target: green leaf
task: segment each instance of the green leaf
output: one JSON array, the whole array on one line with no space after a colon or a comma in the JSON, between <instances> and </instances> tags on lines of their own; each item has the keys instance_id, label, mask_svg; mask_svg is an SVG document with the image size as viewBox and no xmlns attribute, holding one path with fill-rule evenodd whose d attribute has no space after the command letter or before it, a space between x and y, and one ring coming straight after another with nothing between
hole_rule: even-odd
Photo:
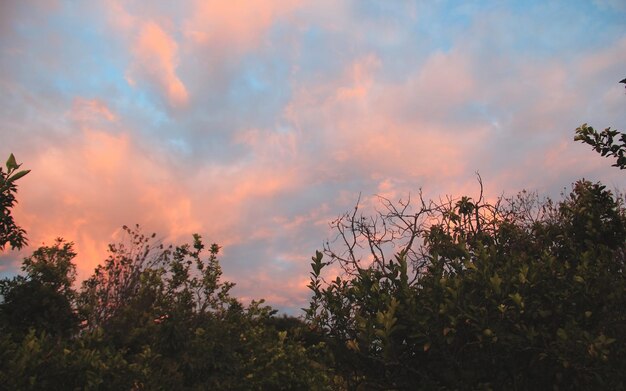
<instances>
[{"instance_id":1,"label":"green leaf","mask_svg":"<svg viewBox=\"0 0 626 391\"><path fill-rule=\"evenodd\" d=\"M522 296L518 293L517 292L514 294L509 294L509 296L515 303L517 305L522 308L524 307L523 300Z\"/></svg>"},{"instance_id":2,"label":"green leaf","mask_svg":"<svg viewBox=\"0 0 626 391\"><path fill-rule=\"evenodd\" d=\"M9 182L12 182L17 180L28 174L31 170L22 170L17 173L10 178L9 177Z\"/></svg>"},{"instance_id":3,"label":"green leaf","mask_svg":"<svg viewBox=\"0 0 626 391\"><path fill-rule=\"evenodd\" d=\"M497 273L492 277L490 277L490 282L496 294L500 294L501 290L500 285L501 287L502 280Z\"/></svg>"},{"instance_id":4,"label":"green leaf","mask_svg":"<svg viewBox=\"0 0 626 391\"><path fill-rule=\"evenodd\" d=\"M13 154L11 153L6 163L6 166L8 170L13 170L18 168L19 166L16 162L16 160Z\"/></svg>"}]
</instances>

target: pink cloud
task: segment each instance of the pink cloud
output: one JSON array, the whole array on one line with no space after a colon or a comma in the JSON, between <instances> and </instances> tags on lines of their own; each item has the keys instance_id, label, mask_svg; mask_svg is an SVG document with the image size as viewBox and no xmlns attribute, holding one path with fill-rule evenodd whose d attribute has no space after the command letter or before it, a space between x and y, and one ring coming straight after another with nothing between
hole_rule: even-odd
<instances>
[{"instance_id":1,"label":"pink cloud","mask_svg":"<svg viewBox=\"0 0 626 391\"><path fill-rule=\"evenodd\" d=\"M349 167L375 177L392 177L416 178L428 176L442 178L449 178L464 172L471 146L477 146L486 135L484 126L470 126L470 130L459 134L452 125L421 116L409 116L400 114L399 108L419 99L425 102L435 102L444 109L443 105L453 106L470 93L473 84L470 75L466 73L458 77L458 86L448 91L436 82L424 82L430 77L434 77L436 66L428 65L417 73L412 82L383 82L375 77L382 64L373 56L367 56L348 65L342 76L323 84L305 85L298 89L285 111L285 117L299 126L316 128L324 135L316 136L328 142L319 163L329 172L340 172ZM298 141L305 144L308 135L303 135ZM449 69L439 64L439 69ZM438 167L435 174L432 167ZM442 73L438 79L445 78Z\"/></svg>"},{"instance_id":2,"label":"pink cloud","mask_svg":"<svg viewBox=\"0 0 626 391\"><path fill-rule=\"evenodd\" d=\"M437 52L430 56L424 65L414 75L410 80L407 89L413 92L415 97L430 108L434 107L439 109L446 108L465 102L473 96L475 85L475 80L471 72L471 67L470 58L462 52L457 50L453 50L448 53Z\"/></svg>"},{"instance_id":3,"label":"pink cloud","mask_svg":"<svg viewBox=\"0 0 626 391\"><path fill-rule=\"evenodd\" d=\"M381 63L380 59L376 56L371 54L352 63L347 73L348 79L350 82L350 86L346 87L339 87L336 92L336 100L348 100L352 99L365 98L368 94L374 82L373 73L380 67Z\"/></svg>"},{"instance_id":4,"label":"pink cloud","mask_svg":"<svg viewBox=\"0 0 626 391\"><path fill-rule=\"evenodd\" d=\"M330 221L337 216L328 213L331 211L327 203L322 203L322 204L312 209L306 213L288 217L282 216L277 216L272 219L272 222L278 225L279 229L283 232L295 232L308 226L327 226Z\"/></svg>"},{"instance_id":5,"label":"pink cloud","mask_svg":"<svg viewBox=\"0 0 626 391\"><path fill-rule=\"evenodd\" d=\"M277 158L292 160L297 157L298 143L298 137L292 132L278 132L268 129L251 129L237 132L233 138L234 142L245 145L249 148L252 155L256 159L269 162Z\"/></svg>"},{"instance_id":6,"label":"pink cloud","mask_svg":"<svg viewBox=\"0 0 626 391\"><path fill-rule=\"evenodd\" d=\"M622 73L617 77L624 77L623 65L626 61L626 37L622 37L616 44L605 49L590 56L586 56L582 61L581 69L584 75L589 78L607 70L608 69L619 69ZM617 83L619 79L614 81Z\"/></svg>"},{"instance_id":7,"label":"pink cloud","mask_svg":"<svg viewBox=\"0 0 626 391\"><path fill-rule=\"evenodd\" d=\"M131 3L118 0L104 0L103 9L108 15L109 22L115 32L126 42L130 43L129 50L132 60L127 72L126 79L131 86L140 87L144 84L155 87L157 92L165 97L166 102L172 107L180 107L186 105L189 99L189 94L187 88L179 76L178 71L180 58L179 53L179 45L172 33L176 29L168 15L159 9L159 3L139 4Z\"/></svg>"},{"instance_id":8,"label":"pink cloud","mask_svg":"<svg viewBox=\"0 0 626 391\"><path fill-rule=\"evenodd\" d=\"M96 99L87 99L78 97L73 100L72 108L68 114L71 119L80 123L85 123L101 119L112 122L117 120L117 117L102 100Z\"/></svg>"},{"instance_id":9,"label":"pink cloud","mask_svg":"<svg viewBox=\"0 0 626 391\"><path fill-rule=\"evenodd\" d=\"M239 278L235 290L245 292L245 295L238 297L245 303L262 298L276 306L287 307L292 307L298 303L305 303L312 294L307 285L311 282L307 276L308 272L304 267L298 275L293 275L275 266L267 265L266 270L259 270L250 278ZM295 259L302 266L308 266L308 262L303 262L303 259L310 259L311 256L307 254L298 254Z\"/></svg>"},{"instance_id":10,"label":"pink cloud","mask_svg":"<svg viewBox=\"0 0 626 391\"><path fill-rule=\"evenodd\" d=\"M263 36L275 20L288 14L298 7L301 1L295 0L290 0L278 2L271 2L259 0L251 0L245 1L195 0L194 5L193 16L186 21L183 28L185 36L197 45L206 45L232 49L236 51L246 50L257 45L263 40Z\"/></svg>"},{"instance_id":11,"label":"pink cloud","mask_svg":"<svg viewBox=\"0 0 626 391\"><path fill-rule=\"evenodd\" d=\"M130 30L134 27L137 22L137 18L136 18L129 12L126 9L123 5L121 0L104 0L103 3L105 11L109 14L109 19L112 24L118 29L123 30Z\"/></svg>"},{"instance_id":12,"label":"pink cloud","mask_svg":"<svg viewBox=\"0 0 626 391\"><path fill-rule=\"evenodd\" d=\"M178 43L156 23L149 21L142 24L133 47L134 61L130 75L131 84L134 84L136 78L145 79L157 85L167 98L169 103L174 107L178 107L186 104L189 98L186 87L177 75L176 70L178 63Z\"/></svg>"}]
</instances>

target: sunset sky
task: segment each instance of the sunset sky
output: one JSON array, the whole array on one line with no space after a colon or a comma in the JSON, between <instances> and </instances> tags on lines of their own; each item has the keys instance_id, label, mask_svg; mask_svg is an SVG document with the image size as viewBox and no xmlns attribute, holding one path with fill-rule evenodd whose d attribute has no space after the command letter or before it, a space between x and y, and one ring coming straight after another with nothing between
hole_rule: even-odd
<instances>
[{"instance_id":1,"label":"sunset sky","mask_svg":"<svg viewBox=\"0 0 626 391\"><path fill-rule=\"evenodd\" d=\"M11 152L33 172L19 181L18 204L14 211L16 222L28 231L29 249L0 253L0 277L17 273L22 257L59 236L76 243L79 278L84 280L106 256L106 244L120 239L120 226L137 224L167 242L182 243L196 233L224 247L220 258L227 279L237 283L234 293L245 301L263 297L278 308L293 313L308 302L307 284L310 258L332 234L328 222L353 207L360 193L365 204L372 204L377 193L396 200L422 188L426 197L479 195L475 172L482 176L487 196L513 195L524 188L555 197L575 180L583 177L619 189L626 188L626 176L586 145L573 142L574 129L586 122L600 129L610 126L626 131L626 89L618 81L626 77L626 3L622 0L572 1L351 1L323 0L243 1L4 0L0 2L0 159L5 160Z\"/></svg>"}]
</instances>

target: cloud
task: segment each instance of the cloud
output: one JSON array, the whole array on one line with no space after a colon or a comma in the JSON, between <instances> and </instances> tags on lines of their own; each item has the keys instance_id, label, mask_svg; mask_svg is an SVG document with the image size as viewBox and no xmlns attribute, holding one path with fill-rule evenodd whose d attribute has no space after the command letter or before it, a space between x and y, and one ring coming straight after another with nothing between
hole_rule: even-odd
<instances>
[{"instance_id":1,"label":"cloud","mask_svg":"<svg viewBox=\"0 0 626 391\"><path fill-rule=\"evenodd\" d=\"M460 134L450 125L425 114L407 113L417 100L440 105L442 111L455 107L463 97L457 97L459 91L468 90L467 86L456 87L447 91L435 80L431 65L427 65L408 77L409 81L390 82L377 79L376 75L380 68L380 61L371 55L347 65L343 76L326 84L305 85L296 93L286 109L286 114L293 123L303 128L315 129L323 135L316 140L324 143L317 148L326 157L319 159L318 164L334 175L341 177L360 175L377 178L389 176L406 177L415 179L435 175L431 167L438 167L436 174L439 178L457 175L463 171L464 155L468 146L480 143L483 131L480 126ZM415 80L428 80L428 84ZM304 134L303 139L312 136Z\"/></svg>"},{"instance_id":2,"label":"cloud","mask_svg":"<svg viewBox=\"0 0 626 391\"><path fill-rule=\"evenodd\" d=\"M75 121L79 123L86 123L100 118L111 122L117 120L117 116L113 114L106 104L102 101L98 99L87 99L78 97L73 100L73 106L70 112L70 117Z\"/></svg>"},{"instance_id":3,"label":"cloud","mask_svg":"<svg viewBox=\"0 0 626 391\"><path fill-rule=\"evenodd\" d=\"M194 8L191 13L191 17L186 20L183 29L185 36L197 45L210 47L215 49L219 48L228 51L233 50L237 52L245 51L258 46L262 44L266 33L278 19L287 15L299 6L303 2L296 0L290 0L278 2L270 2L259 0L242 1L238 0L227 2L216 0L196 0L192 3Z\"/></svg>"},{"instance_id":4,"label":"cloud","mask_svg":"<svg viewBox=\"0 0 626 391\"><path fill-rule=\"evenodd\" d=\"M23 155L20 159L33 172L20 185L19 193L20 203L16 209L16 215L27 230L32 244L50 243L58 236L75 242L79 253L78 262L79 274L81 278L87 277L96 265L104 259L107 245L121 225L139 223L150 230L159 230L161 235L177 239L200 227L191 209L189 198L185 193L184 184L177 184L174 171L162 169L169 164L167 157L153 155L139 146L133 135L118 122L118 115L101 101L76 97L67 116L71 118L72 136L61 143L54 144L34 155ZM117 129L113 132L108 128L115 124Z\"/></svg>"},{"instance_id":5,"label":"cloud","mask_svg":"<svg viewBox=\"0 0 626 391\"><path fill-rule=\"evenodd\" d=\"M293 311L306 305L306 279L310 257L332 233L326 223L353 206L359 196L369 211L376 205L376 193L397 200L423 188L426 198L444 195L477 194L476 171L481 172L487 194L513 193L524 188L557 195L561 188L581 176L623 186L621 174L585 146L572 142L573 130L584 122L624 130L623 89L618 86L626 53L626 30L617 18L590 4L536 4L526 7L480 3L459 7L442 4L397 5L355 1L223 1L143 2L104 0L92 3L34 7L0 6L0 67L0 153L14 152L33 171L20 182L16 219L28 230L33 247L60 235L77 242L81 278L106 257L106 243L116 239L120 225L137 223L168 241L180 243L196 232L223 246L222 259L226 276L239 284L235 292L245 298L269 297L271 303ZM3 256L0 267L3 273L17 269Z\"/></svg>"},{"instance_id":6,"label":"cloud","mask_svg":"<svg viewBox=\"0 0 626 391\"><path fill-rule=\"evenodd\" d=\"M189 99L186 87L176 74L176 69L178 65L178 43L155 22L149 21L142 24L133 47L134 62L131 68L129 81L131 85L135 84L134 78L144 79L149 82L154 83L165 96L172 107L179 107L185 105Z\"/></svg>"},{"instance_id":7,"label":"cloud","mask_svg":"<svg viewBox=\"0 0 626 391\"><path fill-rule=\"evenodd\" d=\"M106 13L108 25L115 32L114 36L121 41L121 45L128 53L128 64L125 73L126 82L132 87L155 92L160 96L168 109L179 109L187 105L189 100L189 91L179 75L180 55L179 43L176 37L177 27L167 9L157 2L142 5L116 0L102 0L101 9Z\"/></svg>"},{"instance_id":8,"label":"cloud","mask_svg":"<svg viewBox=\"0 0 626 391\"><path fill-rule=\"evenodd\" d=\"M603 8L607 8L613 11L623 12L622 13L626 12L626 4L618 0L595 0L592 2L598 6L598 7Z\"/></svg>"}]
</instances>

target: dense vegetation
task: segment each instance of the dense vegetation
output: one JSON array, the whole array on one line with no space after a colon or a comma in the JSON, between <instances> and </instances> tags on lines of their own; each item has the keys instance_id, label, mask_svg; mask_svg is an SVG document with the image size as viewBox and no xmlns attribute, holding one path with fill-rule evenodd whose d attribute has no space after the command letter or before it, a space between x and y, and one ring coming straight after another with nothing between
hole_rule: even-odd
<instances>
[{"instance_id":1,"label":"dense vegetation","mask_svg":"<svg viewBox=\"0 0 626 391\"><path fill-rule=\"evenodd\" d=\"M626 212L622 203L601 185L580 181L574 185L573 192L557 204L548 201L538 204L536 197L523 193L516 198L493 205L465 198L443 205L422 208L417 214L391 213L382 217L387 227L398 227L396 234L411 230L402 249L391 259L381 258L376 247L382 235L372 236L374 222L361 229L362 219L349 217L347 226L355 226L357 247L360 239L370 251L370 266L362 267L360 258L329 252L332 259L343 264L351 278L338 278L326 285L320 283L320 275L325 265L321 252L314 258L311 284L315 296L307 315L310 322L325 335L336 360L335 368L345 376L351 388L382 389L624 389L626 368L626 288L624 246L626 239ZM415 251L410 241L416 234L424 238Z\"/></svg>"},{"instance_id":2,"label":"dense vegetation","mask_svg":"<svg viewBox=\"0 0 626 391\"><path fill-rule=\"evenodd\" d=\"M622 198L600 184L581 180L557 203L526 192L494 202L466 197L436 202L393 202L381 198L382 210L373 216L359 214L359 206L333 223L337 237L311 259L311 301L302 318L279 316L261 300L245 306L230 294L233 283L222 281L218 245L206 246L198 234L188 245L168 246L134 228L124 227L126 239L109 247L109 256L80 287L76 285L73 244L62 239L39 248L23 261L23 275L0 280L0 388L10 390L71 390L75 389L150 390L238 390L513 389L626 389L626 209ZM0 248L25 246L26 234L13 220L10 211L15 204L16 180L25 175L12 155L0 175L2 219ZM617 157L616 166L623 168L623 146L613 146L614 131L599 134L586 125L577 131L578 137L604 155ZM340 276L329 276L329 263L341 270Z\"/></svg>"}]
</instances>

